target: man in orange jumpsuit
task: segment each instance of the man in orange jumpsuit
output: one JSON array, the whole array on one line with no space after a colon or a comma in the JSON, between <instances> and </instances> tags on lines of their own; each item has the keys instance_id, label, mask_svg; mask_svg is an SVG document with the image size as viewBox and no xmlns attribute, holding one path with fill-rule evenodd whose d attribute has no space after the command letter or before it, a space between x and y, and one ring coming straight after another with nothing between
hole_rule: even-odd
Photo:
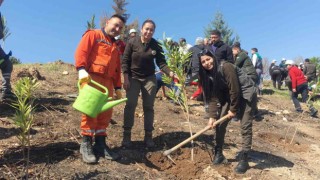
<instances>
[{"instance_id":1,"label":"man in orange jumpsuit","mask_svg":"<svg viewBox=\"0 0 320 180\"><path fill-rule=\"evenodd\" d=\"M75 64L79 74L79 79L80 83L90 83L90 78L108 88L109 92L109 97L112 97L114 88L118 98L121 98L121 80L120 57L119 48L116 43L115 37L119 35L121 32L126 20L120 15L113 15L108 19L105 28L86 31L81 40L75 53ZM96 163L97 161L94 151L98 154L103 155L106 159L115 160L119 158L119 155L114 152L112 152L106 144L106 128L108 127L112 114L112 109L101 113L96 118L92 118L84 114L82 115L81 126L81 133L83 136L83 140L80 149L84 162L89 163ZM92 146L93 136L95 140L94 146Z\"/></svg>"}]
</instances>

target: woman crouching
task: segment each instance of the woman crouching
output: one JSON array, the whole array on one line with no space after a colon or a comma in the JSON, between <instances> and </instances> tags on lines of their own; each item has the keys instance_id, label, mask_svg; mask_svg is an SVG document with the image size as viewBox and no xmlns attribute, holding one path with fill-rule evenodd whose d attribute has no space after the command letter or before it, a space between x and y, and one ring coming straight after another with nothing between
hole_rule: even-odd
<instances>
[{"instance_id":1,"label":"woman crouching","mask_svg":"<svg viewBox=\"0 0 320 180\"><path fill-rule=\"evenodd\" d=\"M237 112L240 114L236 115L241 119L242 149L239 155L240 160L235 169L235 173L244 173L249 169L248 158L248 152L250 151L252 143L252 118L250 117L251 107L250 101L245 99L242 94L243 91L240 84L236 67L232 64L226 61L218 62L213 53L209 50L206 49L198 54L199 60L201 65L199 69L200 83L202 87L205 100L205 103L209 105L208 111L209 119L208 126L212 127L215 120L227 115L229 119L215 127L216 131L215 140L216 140L215 153L213 164L217 165L227 163L227 160L222 153L226 131L226 128L232 117L235 117ZM255 92L251 91L253 95Z\"/></svg>"}]
</instances>

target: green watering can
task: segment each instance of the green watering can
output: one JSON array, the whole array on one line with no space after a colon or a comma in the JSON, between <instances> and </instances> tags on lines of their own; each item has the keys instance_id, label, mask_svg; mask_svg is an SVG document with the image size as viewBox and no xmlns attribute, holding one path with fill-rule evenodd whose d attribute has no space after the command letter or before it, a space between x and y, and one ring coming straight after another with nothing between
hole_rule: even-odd
<instances>
[{"instance_id":1,"label":"green watering can","mask_svg":"<svg viewBox=\"0 0 320 180\"><path fill-rule=\"evenodd\" d=\"M105 93L102 92L89 84L84 85L81 89L80 86L80 82L78 82L79 94L76 100L73 105L74 108L79 111L93 118L97 117L97 115L123 102L127 101L127 98L120 99L118 100L112 100L111 96L109 99L108 94L108 89L100 84L96 82L92 79L90 82L95 85L99 87L105 91Z\"/></svg>"}]
</instances>

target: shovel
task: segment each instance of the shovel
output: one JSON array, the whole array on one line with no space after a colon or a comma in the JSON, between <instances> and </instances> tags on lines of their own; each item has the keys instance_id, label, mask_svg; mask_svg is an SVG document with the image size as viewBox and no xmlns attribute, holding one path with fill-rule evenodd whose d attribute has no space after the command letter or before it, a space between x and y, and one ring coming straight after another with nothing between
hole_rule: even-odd
<instances>
[{"instance_id":1,"label":"shovel","mask_svg":"<svg viewBox=\"0 0 320 180\"><path fill-rule=\"evenodd\" d=\"M207 126L206 127L195 134L191 136L187 139L175 146L168 150L164 151L164 153L163 154L169 158L171 161L172 159L169 155L173 152L177 150L179 148L191 141L203 133L212 128L225 121L229 119L227 115L226 115L224 116L218 120L214 122L213 127Z\"/></svg>"}]
</instances>

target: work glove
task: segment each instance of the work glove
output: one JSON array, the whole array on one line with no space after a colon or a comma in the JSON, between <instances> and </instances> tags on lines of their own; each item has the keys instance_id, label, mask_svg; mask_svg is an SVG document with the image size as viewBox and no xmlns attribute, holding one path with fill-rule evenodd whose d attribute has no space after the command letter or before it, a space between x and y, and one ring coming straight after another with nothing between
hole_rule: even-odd
<instances>
[{"instance_id":1,"label":"work glove","mask_svg":"<svg viewBox=\"0 0 320 180\"><path fill-rule=\"evenodd\" d=\"M88 73L85 69L80 69L78 72L80 84L84 83L82 82L88 82L86 83L90 82L90 77Z\"/></svg>"},{"instance_id":2,"label":"work glove","mask_svg":"<svg viewBox=\"0 0 320 180\"><path fill-rule=\"evenodd\" d=\"M116 89L115 91L116 97L114 98L118 99L122 99L122 96L121 89Z\"/></svg>"}]
</instances>

